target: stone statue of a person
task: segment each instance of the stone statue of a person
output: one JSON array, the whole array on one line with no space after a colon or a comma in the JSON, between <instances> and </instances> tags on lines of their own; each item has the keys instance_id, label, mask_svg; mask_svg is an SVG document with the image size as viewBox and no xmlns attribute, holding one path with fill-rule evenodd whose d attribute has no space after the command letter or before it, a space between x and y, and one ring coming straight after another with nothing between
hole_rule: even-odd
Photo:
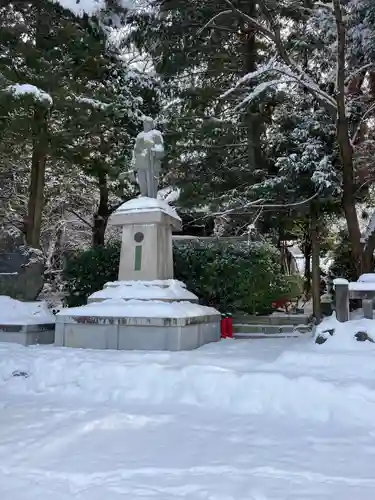
<instances>
[{"instance_id":1,"label":"stone statue of a person","mask_svg":"<svg viewBox=\"0 0 375 500\"><path fill-rule=\"evenodd\" d=\"M137 135L133 153L133 167L140 190L141 195L153 198L157 198L159 178L161 167L161 162L165 154L163 137L160 131L156 130L154 122L151 118L146 117L143 122L144 130Z\"/></svg>"}]
</instances>

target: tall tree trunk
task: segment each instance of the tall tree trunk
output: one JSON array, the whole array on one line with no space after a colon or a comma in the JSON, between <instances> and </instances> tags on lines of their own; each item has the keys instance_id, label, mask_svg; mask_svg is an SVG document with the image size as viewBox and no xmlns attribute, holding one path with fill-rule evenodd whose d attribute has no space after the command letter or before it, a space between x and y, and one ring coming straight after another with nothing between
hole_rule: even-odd
<instances>
[{"instance_id":1,"label":"tall tree trunk","mask_svg":"<svg viewBox=\"0 0 375 500\"><path fill-rule=\"evenodd\" d=\"M349 237L351 242L353 257L358 275L362 273L363 264L361 238L359 223L355 205L354 186L354 173L353 150L350 138L349 125L345 105L345 66L346 44L346 29L340 0L333 0L333 4L336 22L337 34L337 77L336 92L337 114L337 138L339 147L342 166L343 180L343 206L348 228Z\"/></svg>"},{"instance_id":2,"label":"tall tree trunk","mask_svg":"<svg viewBox=\"0 0 375 500\"><path fill-rule=\"evenodd\" d=\"M259 109L255 109L254 105L250 105L244 117L247 134L247 146L248 166L250 171L260 167L262 156L260 143L261 131L260 114ZM250 27L245 26L243 29L243 49L244 73L251 73L256 70L257 52L256 31ZM256 2L249 2L246 14L253 18L256 17Z\"/></svg>"},{"instance_id":3,"label":"tall tree trunk","mask_svg":"<svg viewBox=\"0 0 375 500\"><path fill-rule=\"evenodd\" d=\"M109 196L107 180L107 173L101 169L99 169L98 181L99 189L99 194L100 196L98 209L94 215L94 222L92 232L92 244L94 247L99 246L104 246L105 242L105 233L110 213L109 206Z\"/></svg>"},{"instance_id":4,"label":"tall tree trunk","mask_svg":"<svg viewBox=\"0 0 375 500\"><path fill-rule=\"evenodd\" d=\"M311 249L312 271L312 287L313 309L313 313L316 320L319 323L321 319L320 286L321 282L320 267L320 256L319 225L319 216L318 207L314 202L311 206Z\"/></svg>"},{"instance_id":5,"label":"tall tree trunk","mask_svg":"<svg viewBox=\"0 0 375 500\"><path fill-rule=\"evenodd\" d=\"M305 241L303 245L304 265L304 292L307 298L311 292L311 255L312 251L310 234L305 237Z\"/></svg>"},{"instance_id":6,"label":"tall tree trunk","mask_svg":"<svg viewBox=\"0 0 375 500\"><path fill-rule=\"evenodd\" d=\"M37 102L35 105L32 126L32 143L33 149L32 154L31 171L27 214L24 223L25 235L27 244L36 248L40 248L40 242L42 215L44 204L45 173L48 150L48 121L49 111L48 104ZM42 5L37 3L36 8L35 41L36 48L42 51L49 32L49 21L48 16L44 15Z\"/></svg>"},{"instance_id":7,"label":"tall tree trunk","mask_svg":"<svg viewBox=\"0 0 375 500\"><path fill-rule=\"evenodd\" d=\"M31 176L29 190L28 208L25 223L26 243L35 248L40 248L40 242L42 215L44 202L45 172L48 146L47 131L47 123L48 109L36 106L33 118L33 146L31 172Z\"/></svg>"}]
</instances>

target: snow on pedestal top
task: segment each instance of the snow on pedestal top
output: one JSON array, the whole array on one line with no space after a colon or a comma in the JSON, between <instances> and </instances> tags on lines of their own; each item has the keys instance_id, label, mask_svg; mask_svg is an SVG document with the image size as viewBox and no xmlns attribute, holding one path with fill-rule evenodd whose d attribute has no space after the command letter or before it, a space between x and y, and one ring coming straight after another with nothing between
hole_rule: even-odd
<instances>
[{"instance_id":1,"label":"snow on pedestal top","mask_svg":"<svg viewBox=\"0 0 375 500\"><path fill-rule=\"evenodd\" d=\"M166 302L155 300L135 300L109 299L102 302L93 302L81 307L63 309L57 314L57 318L64 316L90 317L139 318L193 318L201 316L219 316L220 314L216 309L199 305L191 302Z\"/></svg>"},{"instance_id":2,"label":"snow on pedestal top","mask_svg":"<svg viewBox=\"0 0 375 500\"><path fill-rule=\"evenodd\" d=\"M48 308L46 302L22 302L11 298L7 296L0 296L0 325L30 325L53 324L55 323L55 317Z\"/></svg>"},{"instance_id":3,"label":"snow on pedestal top","mask_svg":"<svg viewBox=\"0 0 375 500\"><path fill-rule=\"evenodd\" d=\"M365 273L360 276L357 281L359 282L368 283L375 283L375 273Z\"/></svg>"},{"instance_id":4,"label":"snow on pedestal top","mask_svg":"<svg viewBox=\"0 0 375 500\"><path fill-rule=\"evenodd\" d=\"M186 285L178 280L156 280L154 281L126 281L110 282L105 285L103 290L98 291L94 293L88 298L88 302L101 301L111 299L120 299L128 300L132 299L143 300L174 301L172 302L183 301L198 301L198 297L186 289Z\"/></svg>"},{"instance_id":5,"label":"snow on pedestal top","mask_svg":"<svg viewBox=\"0 0 375 500\"><path fill-rule=\"evenodd\" d=\"M131 214L143 212L151 212L160 211L164 213L177 220L181 221L181 220L177 213L175 208L171 206L163 200L141 196L130 200L121 205L113 214L114 215L124 214L128 213Z\"/></svg>"}]
</instances>

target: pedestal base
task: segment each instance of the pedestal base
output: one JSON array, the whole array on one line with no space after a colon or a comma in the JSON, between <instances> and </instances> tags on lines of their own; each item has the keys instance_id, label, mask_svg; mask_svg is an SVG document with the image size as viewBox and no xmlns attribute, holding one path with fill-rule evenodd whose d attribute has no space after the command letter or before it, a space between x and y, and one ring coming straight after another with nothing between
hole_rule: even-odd
<instances>
[{"instance_id":1,"label":"pedestal base","mask_svg":"<svg viewBox=\"0 0 375 500\"><path fill-rule=\"evenodd\" d=\"M55 337L55 324L30 325L0 325L0 342L17 343L26 346L38 344L53 344Z\"/></svg>"},{"instance_id":2,"label":"pedestal base","mask_svg":"<svg viewBox=\"0 0 375 500\"><path fill-rule=\"evenodd\" d=\"M163 350L174 351L195 349L207 343L220 340L220 313L214 309L189 302L172 302L133 300L126 301L119 299L90 304L81 307L65 309L58 314L56 320L55 345L76 348L133 350Z\"/></svg>"}]
</instances>

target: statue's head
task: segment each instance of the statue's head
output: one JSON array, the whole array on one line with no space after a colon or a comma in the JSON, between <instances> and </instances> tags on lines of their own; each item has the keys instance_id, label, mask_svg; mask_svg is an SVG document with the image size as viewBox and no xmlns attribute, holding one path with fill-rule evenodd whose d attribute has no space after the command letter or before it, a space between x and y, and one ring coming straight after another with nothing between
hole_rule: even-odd
<instances>
[{"instance_id":1,"label":"statue's head","mask_svg":"<svg viewBox=\"0 0 375 500\"><path fill-rule=\"evenodd\" d=\"M154 120L150 117L145 117L143 121L144 130L145 132L149 132L155 128L155 125Z\"/></svg>"}]
</instances>

